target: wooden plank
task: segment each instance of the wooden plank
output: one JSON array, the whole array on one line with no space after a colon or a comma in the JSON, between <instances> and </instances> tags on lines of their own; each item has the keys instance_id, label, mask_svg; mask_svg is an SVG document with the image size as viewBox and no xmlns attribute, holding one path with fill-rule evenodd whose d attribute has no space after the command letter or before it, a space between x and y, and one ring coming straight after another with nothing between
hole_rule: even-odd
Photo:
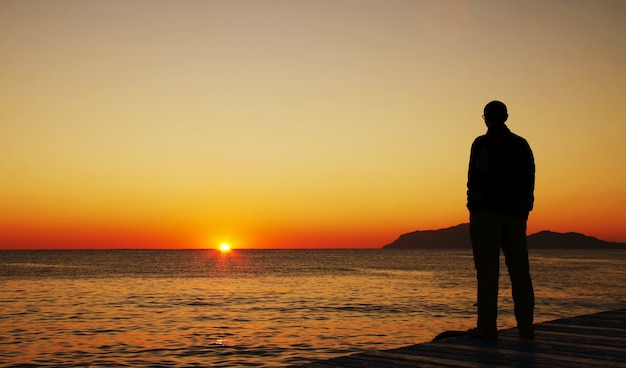
<instances>
[{"instance_id":1,"label":"wooden plank","mask_svg":"<svg viewBox=\"0 0 626 368\"><path fill-rule=\"evenodd\" d=\"M547 360L551 360L566 361L575 364L590 366L598 365L603 366L613 366L613 362L620 362L625 360L624 351L617 349L605 349L600 345L578 344L570 342L562 343L557 340L546 340L537 338L534 342L525 344L522 346L511 341L501 340L498 345L504 350L509 350L511 354L517 356L521 354L530 355L536 358L541 358Z\"/></svg>"},{"instance_id":2,"label":"wooden plank","mask_svg":"<svg viewBox=\"0 0 626 368\"><path fill-rule=\"evenodd\" d=\"M456 343L445 344L441 343L426 344L418 345L413 347L398 349L403 352L409 353L415 356L420 356L432 358L453 357L457 362L457 366L470 366L475 367L494 366L518 366L511 364L511 358L501 350L491 347L480 345L467 345L462 341L456 341Z\"/></svg>"},{"instance_id":3,"label":"wooden plank","mask_svg":"<svg viewBox=\"0 0 626 368\"><path fill-rule=\"evenodd\" d=\"M382 367L397 368L430 367L432 368L437 367L455 367L458 362L451 360L446 361L442 360L436 361L423 357L413 360L402 359L401 357L387 354L383 352L372 352L368 353L363 353L350 356L350 358L359 364L355 367L363 367L370 366L374 368ZM467 367L471 368L475 367Z\"/></svg>"},{"instance_id":4,"label":"wooden plank","mask_svg":"<svg viewBox=\"0 0 626 368\"><path fill-rule=\"evenodd\" d=\"M565 354L548 346L539 346L530 342L519 344L509 344L499 341L494 347L490 349L483 347L479 350L475 349L476 345L461 343L454 344L447 346L451 349L469 349L472 354L483 357L489 357L487 363L496 359L503 359L507 362L520 362L522 366L552 366L563 365L569 367L575 367L579 366L590 367L606 367L606 363L600 363L596 360L583 355L576 356L576 355Z\"/></svg>"},{"instance_id":5,"label":"wooden plank","mask_svg":"<svg viewBox=\"0 0 626 368\"><path fill-rule=\"evenodd\" d=\"M613 329L624 330L626 327L626 321L608 320L603 319L583 318L577 318L574 320L569 319L567 320L563 320L555 321L554 324L572 325L590 327L594 327L606 329Z\"/></svg>"},{"instance_id":6,"label":"wooden plank","mask_svg":"<svg viewBox=\"0 0 626 368\"><path fill-rule=\"evenodd\" d=\"M547 327L536 331L536 340L546 339L553 340L557 340L566 342L583 343L590 345L612 346L617 347L623 347L624 343L624 339L619 337L595 335L587 335L575 333L568 329L562 330L564 329L552 328Z\"/></svg>"},{"instance_id":7,"label":"wooden plank","mask_svg":"<svg viewBox=\"0 0 626 368\"><path fill-rule=\"evenodd\" d=\"M604 337L608 336L623 339L625 334L625 330L580 325L570 324L558 324L549 324L540 325L535 327L535 332L544 330L566 332L573 334L594 337Z\"/></svg>"},{"instance_id":8,"label":"wooden plank","mask_svg":"<svg viewBox=\"0 0 626 368\"><path fill-rule=\"evenodd\" d=\"M315 362L307 363L299 365L293 365L289 367L293 368L335 368L339 367L339 366L332 363L332 359L324 362Z\"/></svg>"},{"instance_id":9,"label":"wooden plank","mask_svg":"<svg viewBox=\"0 0 626 368\"><path fill-rule=\"evenodd\" d=\"M473 361L460 360L454 357L454 355L438 352L432 354L428 354L424 352L421 354L411 354L400 349L396 349L393 351L385 351L365 353L363 356L369 358L373 357L378 358L384 358L392 361L397 364L410 364L410 366L421 366L424 364L431 364L439 367L446 366L454 367L477 368L483 366L483 365Z\"/></svg>"}]
</instances>

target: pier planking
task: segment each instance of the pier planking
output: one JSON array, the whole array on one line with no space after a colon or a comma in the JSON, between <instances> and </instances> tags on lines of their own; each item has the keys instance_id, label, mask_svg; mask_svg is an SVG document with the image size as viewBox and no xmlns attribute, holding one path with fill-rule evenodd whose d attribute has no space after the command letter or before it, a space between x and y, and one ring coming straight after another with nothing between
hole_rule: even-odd
<instances>
[{"instance_id":1,"label":"pier planking","mask_svg":"<svg viewBox=\"0 0 626 368\"><path fill-rule=\"evenodd\" d=\"M508 329L500 331L498 340L494 341L471 338L466 336L454 337L434 342L430 342L394 349L378 351L370 351L291 367L295 368L359 368L460 367L474 368L479 367L563 367L573 368L606 367L626 368L626 308L570 318L566 318L535 324L535 340L518 338L517 329Z\"/></svg>"}]
</instances>

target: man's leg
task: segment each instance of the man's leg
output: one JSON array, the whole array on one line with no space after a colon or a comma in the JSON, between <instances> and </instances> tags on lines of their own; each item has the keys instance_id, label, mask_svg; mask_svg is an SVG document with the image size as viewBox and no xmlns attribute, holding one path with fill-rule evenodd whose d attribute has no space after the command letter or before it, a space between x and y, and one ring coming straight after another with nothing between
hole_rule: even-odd
<instances>
[{"instance_id":1,"label":"man's leg","mask_svg":"<svg viewBox=\"0 0 626 368\"><path fill-rule=\"evenodd\" d=\"M519 219L509 219L505 227L504 236L504 241L502 247L511 281L515 313L518 327L523 328L531 328L533 323L534 303L534 294L532 282L530 274L528 254L526 238L526 221Z\"/></svg>"},{"instance_id":2,"label":"man's leg","mask_svg":"<svg viewBox=\"0 0 626 368\"><path fill-rule=\"evenodd\" d=\"M478 316L477 327L477 335L485 337L497 337L497 313L498 291L499 265L499 255L502 238L502 225L498 215L485 211L478 211L470 215L470 234L477 277L478 286L477 291Z\"/></svg>"}]
</instances>

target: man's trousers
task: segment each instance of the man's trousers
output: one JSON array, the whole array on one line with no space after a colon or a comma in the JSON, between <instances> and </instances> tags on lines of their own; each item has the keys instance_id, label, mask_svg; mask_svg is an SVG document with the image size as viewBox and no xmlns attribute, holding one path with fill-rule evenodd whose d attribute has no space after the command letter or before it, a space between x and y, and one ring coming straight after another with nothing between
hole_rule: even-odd
<instances>
[{"instance_id":1,"label":"man's trousers","mask_svg":"<svg viewBox=\"0 0 626 368\"><path fill-rule=\"evenodd\" d=\"M477 328L479 334L492 335L497 332L498 286L500 258L498 257L502 248L511 282L515 316L519 327L531 326L533 322L534 300L534 293L529 270L529 264L526 237L526 220L514 218L483 210L470 213L470 235L478 283L477 294L478 315Z\"/></svg>"}]
</instances>

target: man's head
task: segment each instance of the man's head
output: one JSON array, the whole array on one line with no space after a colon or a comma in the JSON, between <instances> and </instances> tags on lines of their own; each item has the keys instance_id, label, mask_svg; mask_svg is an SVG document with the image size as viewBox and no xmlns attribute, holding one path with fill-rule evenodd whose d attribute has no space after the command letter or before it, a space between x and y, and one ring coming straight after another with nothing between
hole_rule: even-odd
<instances>
[{"instance_id":1,"label":"man's head","mask_svg":"<svg viewBox=\"0 0 626 368\"><path fill-rule=\"evenodd\" d=\"M484 119L488 126L498 124L504 124L508 118L508 114L506 105L499 101L491 101L485 106L484 111Z\"/></svg>"}]
</instances>

